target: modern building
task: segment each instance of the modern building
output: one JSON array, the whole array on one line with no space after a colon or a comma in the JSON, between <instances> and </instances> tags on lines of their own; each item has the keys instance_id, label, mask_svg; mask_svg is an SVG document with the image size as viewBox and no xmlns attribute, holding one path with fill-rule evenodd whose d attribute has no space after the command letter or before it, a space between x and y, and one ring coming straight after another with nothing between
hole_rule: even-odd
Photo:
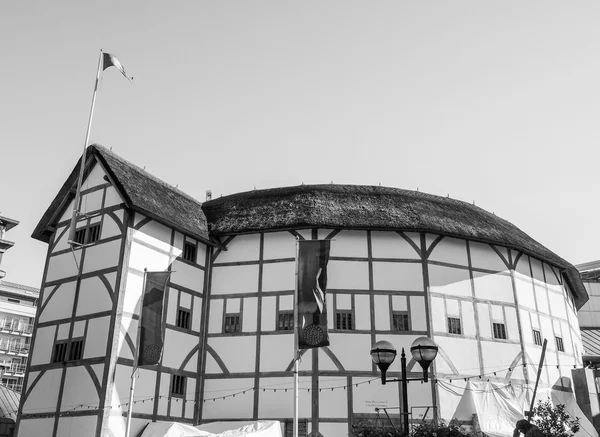
<instances>
[{"instance_id":1,"label":"modern building","mask_svg":"<svg viewBox=\"0 0 600 437\"><path fill-rule=\"evenodd\" d=\"M409 383L408 400L413 422L435 416L452 419L474 382L493 384L496 390L513 390L533 384L544 338L549 340L540 384L567 392L571 389L571 369L582 366L582 346L576 311L589 299L577 269L504 219L468 203L423 193L384 187L336 185L301 186L249 191L201 203L159 180L104 147L89 146L76 239L83 245L72 250L67 241L78 168L77 164L32 234L49 245L30 363L20 408L19 436L47 437L77 435L122 436L125 425L144 271L172 271L166 296L165 347L160 364L140 371L136 385L132 436L150 421L204 422L267 419L291 420L293 400L293 308L296 239L331 239L327 300L330 346L304 351L300 365L300 415L311 433L327 437L348 435L355 420L375 418L375 408L390 408L403 403L396 383L384 386L368 352L377 340L388 340L400 351L422 335L432 338L440 347L428 383ZM408 377L415 378L423 374L417 364L409 358ZM388 378L399 377L400 359L388 369Z\"/></svg>"}]
</instances>

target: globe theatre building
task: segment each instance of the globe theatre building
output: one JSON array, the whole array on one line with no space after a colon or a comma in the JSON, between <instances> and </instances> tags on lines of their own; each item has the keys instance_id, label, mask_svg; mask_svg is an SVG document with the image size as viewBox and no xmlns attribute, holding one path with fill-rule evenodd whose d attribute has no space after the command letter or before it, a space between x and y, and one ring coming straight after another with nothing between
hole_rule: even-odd
<instances>
[{"instance_id":1,"label":"globe theatre building","mask_svg":"<svg viewBox=\"0 0 600 437\"><path fill-rule=\"evenodd\" d=\"M540 384L570 389L570 369L581 364L582 347L576 312L589 298L575 268L505 220L469 203L418 192L377 186L305 185L240 193L200 203L101 146L89 146L77 234L84 247L72 250L66 242L78 170L76 166L34 231L33 237L49 244L29 367L20 408L19 436L123 435L144 271L173 271L167 288L163 355L160 365L141 370L136 385L132 436L150 421L180 421L190 423L262 419L291 420L293 409L293 308L296 239L331 239L327 299L330 346L304 351L300 364L300 416L309 431L327 437L348 435L354 422L362 418L374 418L376 406L397 415L402 398L396 383L383 386L368 351L377 340L388 340L400 351L422 335L432 338L440 348L427 383L410 382L408 399L413 421L436 416L451 420L471 380L518 387L534 383L543 339L549 340ZM408 360L409 378L423 374L418 364ZM399 376L399 359L388 370L388 379Z\"/></svg>"}]
</instances>

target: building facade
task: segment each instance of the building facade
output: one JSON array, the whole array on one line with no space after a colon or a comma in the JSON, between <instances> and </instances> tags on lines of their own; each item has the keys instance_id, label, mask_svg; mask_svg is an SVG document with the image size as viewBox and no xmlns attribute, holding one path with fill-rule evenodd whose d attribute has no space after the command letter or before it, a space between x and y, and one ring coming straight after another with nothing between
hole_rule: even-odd
<instances>
[{"instance_id":1,"label":"building facade","mask_svg":"<svg viewBox=\"0 0 600 437\"><path fill-rule=\"evenodd\" d=\"M27 379L20 407L19 436L123 435L128 400L144 271L172 271L165 301L165 348L160 365L140 370L133 407L133 436L152 420L195 422L292 418L293 397L293 303L297 239L331 239L327 300L330 346L303 351L300 366L300 415L313 435L331 436L348 435L355 420L375 418L375 409L396 407L403 401L396 384L380 385L379 373L368 354L376 340L389 340L398 350L407 349L418 336L429 336L441 350L431 369L430 383L409 383L409 405L413 421L436 416L451 420L471 380L525 387L534 380L544 338L549 341L541 384L570 389L570 369L581 365L582 347L576 312L589 298L576 269L509 223L471 204L416 192L380 187L324 185L291 187L236 194L201 204L100 146L90 146L76 237L83 245L73 250L67 242L77 165L32 235L49 245ZM409 378L423 374L418 364L409 359ZM400 375L399 359L388 370L389 379Z\"/></svg>"}]
</instances>

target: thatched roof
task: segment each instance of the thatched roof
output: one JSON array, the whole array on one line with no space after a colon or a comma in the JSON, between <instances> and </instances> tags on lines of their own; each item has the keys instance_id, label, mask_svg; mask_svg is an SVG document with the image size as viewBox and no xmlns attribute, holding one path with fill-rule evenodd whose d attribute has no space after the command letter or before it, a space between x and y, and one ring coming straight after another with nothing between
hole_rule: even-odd
<instances>
[{"instance_id":1,"label":"thatched roof","mask_svg":"<svg viewBox=\"0 0 600 437\"><path fill-rule=\"evenodd\" d=\"M331 185L302 185L298 186L244 192L205 202L202 207L208 220L210 233L219 236L232 234L303 228L318 228L423 231L495 244L520 250L561 269L575 294L578 308L587 301L588 297L577 270L569 263L530 237L511 223L474 205L457 200L424 193L380 186Z\"/></svg>"},{"instance_id":2,"label":"thatched roof","mask_svg":"<svg viewBox=\"0 0 600 437\"><path fill-rule=\"evenodd\" d=\"M124 198L126 206L166 225L205 242L209 242L209 238L206 220L201 208L201 203L179 190L155 177L104 147L99 145L90 145L87 150L87 162L91 162L91 157L96 157L102 164L115 184L116 188ZM50 227L54 226L67 205L73 198L79 172L81 158L33 232L32 237L47 243L52 232Z\"/></svg>"}]
</instances>

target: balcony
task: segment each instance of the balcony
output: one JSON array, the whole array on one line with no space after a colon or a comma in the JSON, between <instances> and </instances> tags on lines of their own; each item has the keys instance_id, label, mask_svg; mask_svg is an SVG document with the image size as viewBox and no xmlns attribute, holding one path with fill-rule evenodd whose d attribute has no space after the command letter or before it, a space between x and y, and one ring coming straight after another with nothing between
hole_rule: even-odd
<instances>
[{"instance_id":1,"label":"balcony","mask_svg":"<svg viewBox=\"0 0 600 437\"><path fill-rule=\"evenodd\" d=\"M13 340L4 339L0 339L0 352L8 353L12 354L27 355L29 352L29 345L24 343Z\"/></svg>"},{"instance_id":2,"label":"balcony","mask_svg":"<svg viewBox=\"0 0 600 437\"><path fill-rule=\"evenodd\" d=\"M33 324L25 323L18 320L0 319L0 331L6 333L26 335L27 336L31 336L33 332Z\"/></svg>"},{"instance_id":3,"label":"balcony","mask_svg":"<svg viewBox=\"0 0 600 437\"><path fill-rule=\"evenodd\" d=\"M7 367L4 371L4 375L10 374L17 375L22 375L25 373L26 369L26 364L20 363L11 363L9 367Z\"/></svg>"},{"instance_id":4,"label":"balcony","mask_svg":"<svg viewBox=\"0 0 600 437\"><path fill-rule=\"evenodd\" d=\"M22 384L14 383L8 383L4 384L1 384L5 387L16 392L19 392L19 394L22 390L23 386Z\"/></svg>"}]
</instances>

